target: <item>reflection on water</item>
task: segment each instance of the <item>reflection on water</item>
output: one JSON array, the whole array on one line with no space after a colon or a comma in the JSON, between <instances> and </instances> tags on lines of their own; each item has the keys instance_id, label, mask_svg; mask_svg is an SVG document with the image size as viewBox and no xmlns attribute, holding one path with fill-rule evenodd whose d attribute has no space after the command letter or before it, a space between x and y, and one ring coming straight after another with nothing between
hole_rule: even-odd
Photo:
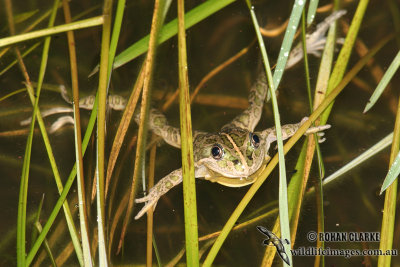
<instances>
[{"instance_id":1,"label":"reflection on water","mask_svg":"<svg viewBox=\"0 0 400 267\"><path fill-rule=\"evenodd\" d=\"M366 114L361 114L369 96L398 49L391 41L342 93L335 103L329 122L333 127L325 133L327 140L320 146L328 176L392 131L397 103L393 86L399 82L397 76L374 108ZM325 230L343 232L380 232L383 198L377 195L387 170L389 150L385 150L325 188L324 194ZM28 127L20 125L20 121L31 116L31 104L25 91L0 101L0 143L1 211L0 234L7 237L0 247L0 265L15 265L15 232L19 187ZM210 71L245 47L252 43L255 34L244 2L235 2L187 31L190 86L193 90ZM205 83L192 107L193 128L210 132L217 131L245 108L248 89L255 80L260 64L259 49L253 44L247 53ZM116 219L110 257L117 263L144 263L146 248L146 219L130 222L125 242L123 255L115 255L123 212L120 205L126 201L133 169L135 143L131 141L138 128L132 123L114 171L115 192L107 207L110 229ZM199 179L196 183L197 196L199 236L207 235L221 229L249 187L231 188ZM160 199L154 216L154 233L162 264L169 263L184 247L184 229L182 187L178 186ZM28 207L27 249L31 244L32 221L44 193L44 202L40 218L41 224L45 223L58 197L51 169L38 127L34 136L29 184ZM271 229L276 218L274 214L231 233L215 260L215 264L229 266L259 266L264 254L263 238L256 229L256 224ZM282 123L293 123L310 114L302 63L286 72L279 89L279 101ZM101 41L101 28L77 31L75 36L78 59L80 92L82 97L94 95L98 77L87 77L98 61ZM177 88L177 50L176 37L159 46L153 84L154 106L161 107ZM392 18L380 1L371 1L360 30L360 40L348 66L352 67L364 52L385 36L394 31ZM149 32L153 4L147 1L128 3L118 49L121 51ZM58 34L52 40L45 83L53 85L64 84L69 88L71 83L66 38L65 34ZM74 142L72 126L67 126L49 136L62 180L65 181L74 163ZM274 171L250 203L238 223L244 222L274 209L278 194L278 172ZM60 213L49 235L52 252L60 263L76 265L77 261L71 247L70 238L64 223L64 215ZM256 1L255 8L261 24L270 30L279 27L289 15L291 1ZM317 246L307 240L306 235L311 230L317 231L317 213L315 198L311 195L302 207L295 246ZM143 56L113 72L110 92L127 97L138 72ZM163 144L157 150L155 178L157 180L181 166L179 150ZM0 98L23 87L23 76L16 65L0 77ZM88 200L91 196L95 165L95 140L91 139L85 158L84 167ZM57 90L44 88L40 100L41 111L57 107L69 107ZM326 266L358 266L362 263L376 265L376 257L354 257L347 259L340 257L325 257ZM41 52L39 47L24 59L32 82L37 80ZM106 148L109 153L122 111L109 111ZM283 34L265 39L271 63L275 63ZM343 8L348 11L339 27L339 36L344 37L344 33L354 14L357 3L348 0ZM378 243L345 243L327 243L325 247L349 249L378 248ZM301 147L299 143L286 157L288 177L296 172L295 165ZM271 108L267 105L257 129L264 129L271 126L273 120ZM175 103L165 112L172 125L179 126L179 106ZM95 203L90 206L90 236L97 241ZM319 59L310 56L311 87L315 86L318 72ZM14 15L37 9L32 1L28 6L14 0ZM92 3L84 1L71 4L73 16L87 10ZM314 257L294 257L295 266L310 266L314 261ZM77 213L76 190L74 186L69 199L72 212ZM9 52L2 59L1 70L14 59L14 54ZM36 260L38 265L50 262L42 250ZM317 163L311 169L310 185L318 176ZM59 115L45 117L45 126L49 128ZM395 229L394 249L399 247L400 228ZM176 16L174 3L167 17L167 22ZM186 1L187 10L199 5L198 1ZM16 25L21 32L31 21L27 20ZM87 123L91 111L82 111L83 123ZM18 46L24 51L36 41L29 41ZM317 13L317 21L322 21L330 12ZM50 8L50 3L40 5L40 13ZM200 241L201 250L210 245L210 241ZM100 6L87 16L100 15ZM399 257L392 257L392 263L399 264ZM60 12L56 23L64 23ZM275 258L275 265L280 267L281 259ZM2 29L3 37L9 33ZM185 262L185 256L179 261Z\"/></svg>"}]
</instances>

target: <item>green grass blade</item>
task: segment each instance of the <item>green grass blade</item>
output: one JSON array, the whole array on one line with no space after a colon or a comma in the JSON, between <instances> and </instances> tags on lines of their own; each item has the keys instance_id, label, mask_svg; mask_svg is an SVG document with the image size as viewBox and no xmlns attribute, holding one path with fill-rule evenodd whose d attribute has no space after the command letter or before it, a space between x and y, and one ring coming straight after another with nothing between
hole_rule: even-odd
<instances>
[{"instance_id":1,"label":"green grass blade","mask_svg":"<svg viewBox=\"0 0 400 267\"><path fill-rule=\"evenodd\" d=\"M27 55L29 54L38 47L41 43L42 42L37 42L37 43L33 45L29 48L22 54L22 58L23 58ZM12 62L0 72L0 76L4 74L6 72L16 64L18 63L18 60L16 59Z\"/></svg>"},{"instance_id":2,"label":"green grass blade","mask_svg":"<svg viewBox=\"0 0 400 267\"><path fill-rule=\"evenodd\" d=\"M114 25L111 38L109 53L109 57L108 74L107 76L110 81L111 71L112 73L112 67L114 60L118 42L120 34L123 16L124 13L126 0L119 0L117 6L116 12L116 16L114 21Z\"/></svg>"},{"instance_id":3,"label":"green grass blade","mask_svg":"<svg viewBox=\"0 0 400 267\"><path fill-rule=\"evenodd\" d=\"M293 8L289 19L289 23L286 29L285 34L280 51L277 62L273 77L273 82L275 86L275 91L279 86L280 82L284 72L287 61L293 42L295 33L296 33L303 9L306 1L302 0L296 0L293 6Z\"/></svg>"},{"instance_id":4,"label":"green grass blade","mask_svg":"<svg viewBox=\"0 0 400 267\"><path fill-rule=\"evenodd\" d=\"M374 91L374 92L370 98L363 112L364 113L365 113L371 108L372 108L379 98L390 81L398 69L400 65L400 51L399 51L387 70L378 85Z\"/></svg>"},{"instance_id":5,"label":"green grass blade","mask_svg":"<svg viewBox=\"0 0 400 267\"><path fill-rule=\"evenodd\" d=\"M53 253L52 253L49 245L46 239L44 242L45 249L50 259L51 263L53 267L56 267L57 265L54 258ZM40 233L42 231L42 227L39 221L36 221L35 223L35 227L38 232Z\"/></svg>"},{"instance_id":6,"label":"green grass blade","mask_svg":"<svg viewBox=\"0 0 400 267\"><path fill-rule=\"evenodd\" d=\"M164 9L166 2L157 0L154 5L154 6L149 43L149 50L146 57L144 68L144 77L142 93L142 99L140 111L140 120L138 132L134 169L127 210L123 223L120 240L118 246L118 253L121 249L133 209L134 201L135 196L139 179L144 172L144 168L146 147L148 124L148 116L150 108L151 85L152 75L155 59L157 46L159 43L159 36L161 27L164 20L163 14L165 9Z\"/></svg>"},{"instance_id":7,"label":"green grass blade","mask_svg":"<svg viewBox=\"0 0 400 267\"><path fill-rule=\"evenodd\" d=\"M269 87L274 93L270 94L272 101L276 131L278 148L279 166L279 172L280 176L279 183L279 206L281 225L282 237L286 239L290 242L290 235L287 196L286 174L284 156L282 137L279 114L276 97L274 91L282 76L293 40L294 34L292 22L296 24L295 28L296 28L301 15L302 8L304 7L304 1L300 4L300 9L297 9L298 5L294 5L295 13L293 10L280 53L276 69L273 78L271 73L267 55L254 10L249 0L246 1L250 12L262 55L268 83ZM244 197L230 218L225 225L223 230L207 256L203 266L211 266L212 262L215 258L217 253L232 227L234 222L235 222L257 189L258 180L264 180L259 178ZM285 250L290 251L290 245L284 242ZM291 255L288 252L289 262L292 263Z\"/></svg>"},{"instance_id":8,"label":"green grass blade","mask_svg":"<svg viewBox=\"0 0 400 267\"><path fill-rule=\"evenodd\" d=\"M24 159L21 178L21 182L19 196L18 208L17 231L17 266L21 267L25 265L25 250L26 220L26 215L27 197L28 191L29 169L30 161L32 145L35 119L34 115L32 120L29 133L25 150ZM36 106L36 110L34 108L34 113L37 109L37 104Z\"/></svg>"},{"instance_id":9,"label":"green grass blade","mask_svg":"<svg viewBox=\"0 0 400 267\"><path fill-rule=\"evenodd\" d=\"M54 178L59 194L63 191L63 186L54 155L47 132L46 131L46 127L40 112L40 109L36 114L37 119L38 123L45 146L54 177ZM80 246L80 239L78 235L78 231L76 229L72 215L70 210L68 201L66 200L63 204L63 208L66 219L67 224L78 260L83 264L82 257L82 250ZM35 101L33 88L26 84L27 89L33 106Z\"/></svg>"},{"instance_id":10,"label":"green grass blade","mask_svg":"<svg viewBox=\"0 0 400 267\"><path fill-rule=\"evenodd\" d=\"M73 111L74 133L75 159L75 163L77 167L77 179L78 203L80 227L80 232L82 247L83 259L83 263L85 267L93 266L89 238L87 208L87 204L85 194L85 181L83 167L82 148L81 123L79 105L79 94L78 71L76 54L75 43L75 39L73 31L68 31L67 36L69 55L72 88L73 94ZM63 7L65 22L70 24L71 20L71 13L69 3L65 0L63 0Z\"/></svg>"},{"instance_id":11,"label":"green grass blade","mask_svg":"<svg viewBox=\"0 0 400 267\"><path fill-rule=\"evenodd\" d=\"M333 70L328 84L327 93L328 94L339 84L342 79L347 67L354 44L358 34L359 29L369 2L369 0L360 0L355 13L344 43L340 52L336 63ZM333 103L324 113L321 118L321 124L325 124L327 121L331 110L333 105Z\"/></svg>"},{"instance_id":12,"label":"green grass blade","mask_svg":"<svg viewBox=\"0 0 400 267\"><path fill-rule=\"evenodd\" d=\"M307 26L311 25L314 20L316 12L318 6L319 0L310 0L309 3L307 15Z\"/></svg>"},{"instance_id":13,"label":"green grass blade","mask_svg":"<svg viewBox=\"0 0 400 267\"><path fill-rule=\"evenodd\" d=\"M185 29L189 28L233 2L235 0L209 0L205 2L194 8L185 14ZM148 49L149 40L150 36L148 35L143 38L125 50L116 57L114 64L114 68L117 68L123 65L146 52ZM160 31L159 38L159 45L177 34L178 26L177 18L163 26Z\"/></svg>"},{"instance_id":14,"label":"green grass blade","mask_svg":"<svg viewBox=\"0 0 400 267\"><path fill-rule=\"evenodd\" d=\"M24 88L20 89L19 89L12 92L0 98L0 102L14 95L25 92L27 90Z\"/></svg>"},{"instance_id":15,"label":"green grass blade","mask_svg":"<svg viewBox=\"0 0 400 267\"><path fill-rule=\"evenodd\" d=\"M398 176L400 173L400 153L398 153L391 166L385 178L380 191L380 195L391 185Z\"/></svg>"},{"instance_id":16,"label":"green grass blade","mask_svg":"<svg viewBox=\"0 0 400 267\"><path fill-rule=\"evenodd\" d=\"M385 137L377 143L364 152L362 154L355 158L335 172L327 177L323 180L324 185L329 183L333 181L338 177L353 169L366 161L387 147L392 143L393 137L393 133L391 133Z\"/></svg>"},{"instance_id":17,"label":"green grass blade","mask_svg":"<svg viewBox=\"0 0 400 267\"><path fill-rule=\"evenodd\" d=\"M284 146L284 152L287 153L311 125L334 100L342 91L345 87L359 72L372 57L390 40L395 36L393 34L382 39L369 51L367 55L362 58L346 75L334 90L330 93L310 116L309 118L287 142ZM278 155L275 155L271 160L265 169L256 180L254 184L250 188L238 205L224 226L220 234L208 254L203 266L209 266L229 233L235 224L235 223L252 198L270 174L275 166L278 164Z\"/></svg>"},{"instance_id":18,"label":"green grass blade","mask_svg":"<svg viewBox=\"0 0 400 267\"><path fill-rule=\"evenodd\" d=\"M301 32L303 56L304 64L305 76L307 92L309 104L310 112L312 112L313 104L311 93L311 88L309 70L308 57L307 53L306 36L306 26L305 15L305 11L303 8L302 17L302 27Z\"/></svg>"},{"instance_id":19,"label":"green grass blade","mask_svg":"<svg viewBox=\"0 0 400 267\"><path fill-rule=\"evenodd\" d=\"M258 24L254 9L251 5L250 0L246 0L247 4L249 8L256 34L263 60L264 66L266 72L268 84L271 94L271 99L273 110L275 127L276 131L279 162L279 212L281 235L281 240L286 240L289 242L282 242L286 252L289 252L291 247L290 240L291 239L290 234L289 218L288 205L286 171L283 147L282 132L281 128L280 117L276 95L276 91L275 82L272 76L271 70L264 42ZM288 262L284 261L283 266L293 266L292 257L291 253L287 253L288 258ZM291 17L290 21L297 19ZM287 63L282 58L281 62ZM277 82L280 78L278 78Z\"/></svg>"},{"instance_id":20,"label":"green grass blade","mask_svg":"<svg viewBox=\"0 0 400 267\"><path fill-rule=\"evenodd\" d=\"M101 16L83 20L71 23L53 27L50 27L46 29L36 31L18 35L13 36L0 39L0 47L2 47L33 39L69 31L80 29L97 26L103 24L103 17Z\"/></svg>"},{"instance_id":21,"label":"green grass blade","mask_svg":"<svg viewBox=\"0 0 400 267\"><path fill-rule=\"evenodd\" d=\"M24 12L15 16L14 19L15 23L17 23L17 24L25 21L26 20L27 20L37 13L39 10L40 9L36 9L31 11L25 12Z\"/></svg>"},{"instance_id":22,"label":"green grass blade","mask_svg":"<svg viewBox=\"0 0 400 267\"><path fill-rule=\"evenodd\" d=\"M107 94L108 82L109 76L108 76L110 36L111 34L111 22L112 0L105 0L103 8L103 18L104 20L102 32L99 76L98 97L98 103L97 134L96 143L97 147L96 164L96 186L97 196L96 200L97 212L98 244L99 266L108 266L108 260L106 251L106 247L105 227L106 229L105 220L105 203L104 186L105 164L105 137Z\"/></svg>"},{"instance_id":23,"label":"green grass blade","mask_svg":"<svg viewBox=\"0 0 400 267\"><path fill-rule=\"evenodd\" d=\"M34 222L33 223L35 224L40 221L40 216L44 200L44 198L45 194L43 193L41 200L39 204L38 209L36 213L36 217ZM32 246L34 241L35 241L37 237L38 231L32 230L31 239L31 246ZM35 229L34 227L33 229Z\"/></svg>"},{"instance_id":24,"label":"green grass blade","mask_svg":"<svg viewBox=\"0 0 400 267\"><path fill-rule=\"evenodd\" d=\"M397 201L398 179L395 179L390 186L386 189L385 194L385 199L382 218L382 223L380 235L380 242L379 249L382 251L387 251L393 248L394 233L396 212L397 205ZM393 140L391 148L390 159L390 164L394 164L398 165L398 163L394 163L399 160L396 155L399 153L400 141L400 104L399 106L400 97L398 97L397 102L398 103L394 128L393 135ZM391 255L379 255L378 260L378 267L391 267Z\"/></svg>"},{"instance_id":25,"label":"green grass blade","mask_svg":"<svg viewBox=\"0 0 400 267\"><path fill-rule=\"evenodd\" d=\"M192 128L189 89L187 58L185 24L184 13L184 0L178 0L178 45L179 93L180 115L181 148L184 203L185 231L187 266L199 267L199 262L197 218L196 192L195 181Z\"/></svg>"},{"instance_id":26,"label":"green grass blade","mask_svg":"<svg viewBox=\"0 0 400 267\"><path fill-rule=\"evenodd\" d=\"M65 201L71 187L75 179L76 175L76 163L71 171L58 200L57 201L50 215L47 220L47 221L37 239L32 247L30 252L28 254L26 261L26 265L29 266L36 254L49 231L59 212ZM87 147L95 125L97 113L98 99L98 95L97 93L93 108L86 131L82 143L82 155L84 155Z\"/></svg>"},{"instance_id":27,"label":"green grass blade","mask_svg":"<svg viewBox=\"0 0 400 267\"><path fill-rule=\"evenodd\" d=\"M34 129L35 127L36 115L39 109L38 105L40 96L41 88L46 68L50 43L51 38L47 37L44 43L39 73L39 82L38 87L36 93L36 97L33 109L33 114L25 151L24 160L22 171L21 182L18 206L17 233L17 266L25 266L26 260L25 256L26 252L25 244L26 242L26 216L27 196L28 192L29 170L32 145ZM54 24L58 4L58 0L55 0L54 3L52 13L49 20L49 28Z\"/></svg>"},{"instance_id":28,"label":"green grass blade","mask_svg":"<svg viewBox=\"0 0 400 267\"><path fill-rule=\"evenodd\" d=\"M278 69L274 73L274 79L273 79L264 43L260 31L254 10L251 6L250 0L246 0L251 14L262 56L265 70L266 72L268 84L271 94L271 99L273 110L275 127L276 131L279 162L279 212L281 235L281 239L288 242L282 242L285 251L289 252L291 247L291 241L289 219L288 205L286 171L283 147L282 132L281 128L280 117L276 95L276 87L279 83L280 79L279 74L275 76L275 74L279 73L283 74L283 68L281 73ZM281 52L285 49L284 45L288 46L289 51L293 40L288 37L288 39L284 39L284 42L281 47ZM293 266L292 257L291 253L287 253L288 261L289 262L283 261L283 266ZM288 57L280 57L278 60L277 66L281 66L284 68ZM291 16L290 21L296 20L296 18ZM289 22L288 29L290 26Z\"/></svg>"}]
</instances>

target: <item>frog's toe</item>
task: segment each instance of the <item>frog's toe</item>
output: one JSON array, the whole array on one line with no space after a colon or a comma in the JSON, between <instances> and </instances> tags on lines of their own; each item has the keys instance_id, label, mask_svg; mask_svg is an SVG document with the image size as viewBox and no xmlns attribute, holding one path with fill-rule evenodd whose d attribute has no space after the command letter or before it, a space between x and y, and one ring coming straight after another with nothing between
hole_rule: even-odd
<instances>
[{"instance_id":1,"label":"frog's toe","mask_svg":"<svg viewBox=\"0 0 400 267\"><path fill-rule=\"evenodd\" d=\"M323 49L318 48L318 50L313 50L315 51L310 52L311 54L318 58L320 58L322 54L321 51Z\"/></svg>"},{"instance_id":2,"label":"frog's toe","mask_svg":"<svg viewBox=\"0 0 400 267\"><path fill-rule=\"evenodd\" d=\"M346 38L337 38L336 43L338 44L342 44L343 46L345 39Z\"/></svg>"},{"instance_id":3,"label":"frog's toe","mask_svg":"<svg viewBox=\"0 0 400 267\"><path fill-rule=\"evenodd\" d=\"M149 206L146 204L139 212L134 218L136 220L137 220L143 216L144 214L145 213L149 210L151 206Z\"/></svg>"},{"instance_id":4,"label":"frog's toe","mask_svg":"<svg viewBox=\"0 0 400 267\"><path fill-rule=\"evenodd\" d=\"M316 133L320 134L321 132L323 136L322 130L323 131L328 129L332 126L328 124L326 125L324 125L312 127L307 130L305 134L308 135Z\"/></svg>"},{"instance_id":5,"label":"frog's toe","mask_svg":"<svg viewBox=\"0 0 400 267\"><path fill-rule=\"evenodd\" d=\"M300 123L301 125L305 123L308 119L308 117L304 117L301 121Z\"/></svg>"},{"instance_id":6,"label":"frog's toe","mask_svg":"<svg viewBox=\"0 0 400 267\"><path fill-rule=\"evenodd\" d=\"M152 198L149 196L151 196L150 194L145 196L144 197L135 199L135 202L138 203L143 203L148 201Z\"/></svg>"},{"instance_id":7,"label":"frog's toe","mask_svg":"<svg viewBox=\"0 0 400 267\"><path fill-rule=\"evenodd\" d=\"M155 208L157 203L158 199L151 199L149 200L144 200L147 201L145 205L139 212L135 217L135 220L137 220L141 217L149 210L153 207L153 212ZM140 203L145 201L141 201L143 199L144 198L135 200L135 202ZM140 200L140 201L140 202L137 201Z\"/></svg>"}]
</instances>

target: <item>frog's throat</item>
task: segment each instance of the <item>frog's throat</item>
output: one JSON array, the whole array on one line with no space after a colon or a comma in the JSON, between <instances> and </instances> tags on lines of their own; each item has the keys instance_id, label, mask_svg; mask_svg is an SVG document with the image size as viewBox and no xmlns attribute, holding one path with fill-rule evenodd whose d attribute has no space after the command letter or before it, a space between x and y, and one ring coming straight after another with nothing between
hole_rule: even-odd
<instances>
[{"instance_id":1,"label":"frog's throat","mask_svg":"<svg viewBox=\"0 0 400 267\"><path fill-rule=\"evenodd\" d=\"M225 186L230 187L240 187L248 185L254 183L258 177L261 172L265 169L266 165L264 163L256 172L251 175L247 177L242 177L232 178L223 176L220 174L213 171L209 170L210 176L204 178L212 182L216 182Z\"/></svg>"}]
</instances>

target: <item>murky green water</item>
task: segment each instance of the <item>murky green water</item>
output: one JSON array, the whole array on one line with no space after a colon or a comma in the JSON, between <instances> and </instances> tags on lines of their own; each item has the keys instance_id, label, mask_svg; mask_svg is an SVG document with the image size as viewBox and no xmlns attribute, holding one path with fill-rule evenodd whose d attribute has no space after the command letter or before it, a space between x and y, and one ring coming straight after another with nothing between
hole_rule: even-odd
<instances>
[{"instance_id":1,"label":"murky green water","mask_svg":"<svg viewBox=\"0 0 400 267\"><path fill-rule=\"evenodd\" d=\"M327 139L321 146L327 176L377 142L393 130L397 98L396 87L399 77L395 76L391 87L373 109L363 116L362 111L376 85L373 73L384 72L399 49L394 40L376 56L371 66L363 69L355 82L349 84L336 101L329 122L333 127L325 133ZM388 168L389 148L324 188L325 232L380 232L384 196L379 196L380 186ZM19 187L27 134L19 131L26 129L18 123L31 115L30 102L26 93L21 93L0 102L0 149L1 205L0 236L10 236L0 248L0 266L16 265L15 232ZM237 1L187 31L188 58L190 87L194 89L207 73L253 41L254 32L245 2ZM235 97L246 104L248 89L256 78L260 64L260 52L254 44L247 53L206 83L197 102L192 105L193 128L206 131L216 131L241 111L241 105L236 105L225 97ZM144 264L146 252L146 218L130 222L126 238L123 255L115 255L121 228L121 217L117 218L115 214L130 185L136 147L132 147L130 140L137 133L137 126L132 123L116 167L114 179L118 176L117 190L109 218L110 222L118 220L110 256L113 262L124 264ZM182 187L178 186L159 200L154 217L154 233L162 263L167 265L185 246ZM197 196L199 237L209 234L221 229L249 187L231 188L199 179L196 183ZM258 224L272 230L276 214L229 234L214 263L223 266L259 266L265 251L262 242L265 237L255 228ZM35 213L44 193L44 202L40 222L44 224L53 207L58 195L40 133L38 130L34 137L29 186L28 216ZM298 122L309 113L303 67L301 63L286 72L279 89L279 101L282 124ZM101 29L97 28L75 32L81 96L94 95L98 77L86 77L98 62L101 40ZM154 77L154 106L161 107L167 95L178 88L176 36L159 47ZM149 32L153 3L146 1L128 2L118 49L119 53ZM371 1L360 32L360 37L368 49L394 30L392 17L385 2ZM52 40L45 83L71 85L66 35L58 34ZM68 126L49 136L62 179L66 180L74 163L74 142L72 126ZM261 24L270 29L280 26L290 13L291 1L256 1L255 8ZM317 246L307 240L307 232L317 230L317 213L315 198L311 195L302 207L295 248ZM274 171L249 204L239 221L243 223L248 216L278 198L278 172ZM142 61L143 56L114 71L110 91L128 97ZM158 148L155 175L157 181L182 165L180 151L164 144ZM72 245L64 224L64 215L60 213L50 233L53 254L58 257ZM0 97L23 87L23 77L17 65L0 77ZM348 259L339 256L325 258L325 266L360 266L369 262L376 266L377 257L352 257ZM91 139L85 159L86 193L91 194L95 165L95 140ZM40 100L42 110L67 105L58 92L43 90ZM51 7L51 3L45 2L41 4L13 1L14 14L40 9L35 18ZM32 81L37 80L41 51L39 47L24 60ZM355 249L378 248L380 243L328 242L325 247L340 249ZM109 115L107 152L109 152L122 112L113 110ZM101 3L85 1L71 3L73 17L95 5L100 6L87 16L101 15ZM283 35L265 39L271 63L275 63ZM293 174L303 138L286 157L288 177ZM257 129L264 129L273 125L271 106L267 105ZM172 125L179 126L179 106L175 103L166 113ZM95 203L89 212L92 239L97 239ZM343 20L349 24L358 4L353 2L343 4L347 12ZM310 61L312 88L316 82L319 60L311 56ZM312 266L315 257L294 257L295 266ZM69 199L72 211L77 213L76 187L73 186ZM9 53L0 59L1 70L15 58ZM400 228L396 225L393 249L399 249ZM73 266L78 264L73 252L64 265ZM176 6L173 2L166 21L176 17ZM49 264L42 250L36 261L44 265ZM5 17L1 20L2 36L8 36ZM318 177L317 164L313 164L310 182ZM49 128L59 115L53 115L44 120ZM198 5L199 1L186 1L186 11ZM31 21L27 21L17 25L17 31L22 31ZM24 50L37 41L29 41L18 46ZM359 55L353 51L350 67L359 59ZM90 111L82 111L83 122L87 123ZM29 250L32 225L28 224L27 233ZM392 257L392 266L400 266L399 257ZM317 21L322 21L329 13L317 14ZM272 209L267 207L255 215L259 215ZM61 11L56 23L63 23ZM275 266L281 266L281 260L276 257ZM201 241L200 249L208 242ZM339 36L343 37L343 30L339 30ZM38 28L45 28L46 22Z\"/></svg>"}]
</instances>

